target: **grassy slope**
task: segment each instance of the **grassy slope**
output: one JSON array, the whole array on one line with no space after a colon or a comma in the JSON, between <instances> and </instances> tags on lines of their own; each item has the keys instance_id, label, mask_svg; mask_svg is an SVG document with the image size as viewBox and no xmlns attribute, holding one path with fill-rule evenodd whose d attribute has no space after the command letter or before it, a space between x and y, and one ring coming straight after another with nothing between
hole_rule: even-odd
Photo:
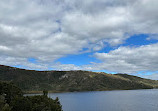
<instances>
[{"instance_id":1,"label":"grassy slope","mask_svg":"<svg viewBox=\"0 0 158 111\"><path fill-rule=\"evenodd\" d=\"M158 86L158 81L140 78L135 76L131 76L126 74L121 74L111 75L113 74L100 73L85 71L34 71L15 68L14 68L7 66L0 65L0 80L5 81L11 81L14 83L23 90L26 91L40 91L44 89L51 91L57 92L68 91L87 91L106 90L125 89L142 89L156 87Z\"/></svg>"}]
</instances>

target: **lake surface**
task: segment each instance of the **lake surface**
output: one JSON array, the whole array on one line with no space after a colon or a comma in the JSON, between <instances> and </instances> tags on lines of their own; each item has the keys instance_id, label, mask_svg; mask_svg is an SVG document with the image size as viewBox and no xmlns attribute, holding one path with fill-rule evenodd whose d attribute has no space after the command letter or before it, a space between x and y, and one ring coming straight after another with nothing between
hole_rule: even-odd
<instances>
[{"instance_id":1,"label":"lake surface","mask_svg":"<svg viewBox=\"0 0 158 111\"><path fill-rule=\"evenodd\" d=\"M107 91L101 91L85 92L81 92L63 93L51 93L50 92L49 97L53 98L58 97L62 105L63 111L158 111L158 89L148 89L146 90L125 90Z\"/></svg>"}]
</instances>

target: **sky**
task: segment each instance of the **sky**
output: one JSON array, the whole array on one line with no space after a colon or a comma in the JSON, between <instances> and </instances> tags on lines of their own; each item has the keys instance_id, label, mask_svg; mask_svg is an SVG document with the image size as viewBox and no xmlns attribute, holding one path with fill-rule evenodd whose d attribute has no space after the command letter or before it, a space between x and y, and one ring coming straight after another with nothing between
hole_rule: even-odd
<instances>
[{"instance_id":1,"label":"sky","mask_svg":"<svg viewBox=\"0 0 158 111\"><path fill-rule=\"evenodd\" d=\"M158 0L0 0L0 64L33 70L83 70L99 72L116 73L125 73L142 77L158 80L158 7Z\"/></svg>"}]
</instances>

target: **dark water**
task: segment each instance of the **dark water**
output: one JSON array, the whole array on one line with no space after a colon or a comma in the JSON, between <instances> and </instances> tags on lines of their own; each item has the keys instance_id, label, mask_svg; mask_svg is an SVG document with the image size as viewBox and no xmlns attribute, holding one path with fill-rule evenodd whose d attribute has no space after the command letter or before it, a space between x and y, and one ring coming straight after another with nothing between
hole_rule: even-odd
<instances>
[{"instance_id":1,"label":"dark water","mask_svg":"<svg viewBox=\"0 0 158 111\"><path fill-rule=\"evenodd\" d=\"M146 90L128 90L110 91L103 91L85 92L66 93L50 93L49 96L50 97L52 98L59 97L61 103L63 108L63 111L158 111L158 89L150 89Z\"/></svg>"}]
</instances>

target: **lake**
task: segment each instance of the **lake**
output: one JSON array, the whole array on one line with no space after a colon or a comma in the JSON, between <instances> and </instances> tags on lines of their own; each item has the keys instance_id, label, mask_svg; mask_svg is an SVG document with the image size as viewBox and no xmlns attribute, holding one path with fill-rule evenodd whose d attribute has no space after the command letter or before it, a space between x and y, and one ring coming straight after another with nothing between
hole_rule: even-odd
<instances>
[{"instance_id":1,"label":"lake","mask_svg":"<svg viewBox=\"0 0 158 111\"><path fill-rule=\"evenodd\" d=\"M62 93L51 93L50 92L49 97L53 98L58 97L62 105L63 111L158 111L158 89L145 89L143 90L124 90L106 91L100 91L84 92L80 92Z\"/></svg>"}]
</instances>

